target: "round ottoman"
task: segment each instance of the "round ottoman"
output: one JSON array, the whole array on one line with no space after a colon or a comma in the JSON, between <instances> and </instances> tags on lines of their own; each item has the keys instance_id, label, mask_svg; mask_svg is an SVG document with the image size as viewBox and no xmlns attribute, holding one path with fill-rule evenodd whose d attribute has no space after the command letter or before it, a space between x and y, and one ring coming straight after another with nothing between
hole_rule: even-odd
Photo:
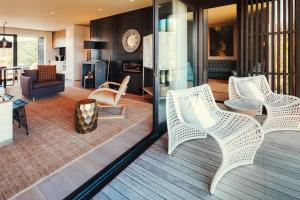
<instances>
[{"instance_id":1,"label":"round ottoman","mask_svg":"<svg viewBox=\"0 0 300 200\"><path fill-rule=\"evenodd\" d=\"M76 131L81 134L83 134L94 131L97 127L98 116L98 112L96 102L96 100L92 99L83 99L85 100L81 100L76 103L75 112L75 123Z\"/></svg>"}]
</instances>

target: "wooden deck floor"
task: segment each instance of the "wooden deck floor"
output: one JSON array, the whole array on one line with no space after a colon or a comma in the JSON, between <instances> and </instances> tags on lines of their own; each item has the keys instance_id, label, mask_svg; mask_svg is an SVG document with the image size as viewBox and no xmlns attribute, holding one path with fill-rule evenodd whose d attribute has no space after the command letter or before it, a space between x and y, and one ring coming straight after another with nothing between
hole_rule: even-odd
<instances>
[{"instance_id":1,"label":"wooden deck floor","mask_svg":"<svg viewBox=\"0 0 300 200\"><path fill-rule=\"evenodd\" d=\"M174 200L179 199L226 199L231 200L240 199L244 200L261 199L268 199L287 200L300 199L300 132L282 132L269 133L265 137L265 139L256 156L254 165L243 166L233 170L226 174L218 185L216 190L215 195L210 195L208 191L212 178L220 164L221 160L221 154L216 142L210 137L204 139L187 142L179 146L174 152L172 156L167 155L167 134L158 141L136 160L99 193L94 198L94 200L123 199L151 199L155 200L166 199L170 199Z\"/></svg>"}]
</instances>

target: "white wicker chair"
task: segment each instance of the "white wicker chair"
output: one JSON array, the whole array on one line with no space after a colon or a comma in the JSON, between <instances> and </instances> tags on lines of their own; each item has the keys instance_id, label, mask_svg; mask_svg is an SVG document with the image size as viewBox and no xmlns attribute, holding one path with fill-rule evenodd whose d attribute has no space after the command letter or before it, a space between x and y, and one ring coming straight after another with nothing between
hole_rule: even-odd
<instances>
[{"instance_id":1,"label":"white wicker chair","mask_svg":"<svg viewBox=\"0 0 300 200\"><path fill-rule=\"evenodd\" d=\"M296 97L287 95L276 94L271 90L267 80L263 74L258 76L246 77L230 77L229 82L229 95L230 99L237 99L235 98L255 100L260 103L261 107L265 106L267 113L267 117L263 125L264 132L267 133L274 131L285 130L300 131L300 99ZM244 96L240 90L244 82L242 81L251 81L256 84L256 86L262 95L264 97L260 100L258 100L254 97L258 96L250 91L248 97Z\"/></svg>"},{"instance_id":2,"label":"white wicker chair","mask_svg":"<svg viewBox=\"0 0 300 200\"><path fill-rule=\"evenodd\" d=\"M207 84L189 89L174 91L169 91L167 97L167 114L168 136L168 154L171 154L172 152L177 146L186 141L195 139L204 138L208 135L212 136L217 142L220 147L222 154L222 162L213 179L210 188L210 193L213 194L217 185L220 180L226 173L234 168L244 165L253 164L254 158L257 150L261 144L264 137L261 125L254 119L249 116L222 110L216 104L210 88ZM205 129L200 125L188 123L185 119L183 113L188 110L183 111L181 109L181 101L187 101L192 97L200 97L204 104L208 108L210 113L214 116L216 123L211 127ZM201 117L205 118L208 116L202 115ZM192 113L192 109L187 111Z\"/></svg>"}]
</instances>

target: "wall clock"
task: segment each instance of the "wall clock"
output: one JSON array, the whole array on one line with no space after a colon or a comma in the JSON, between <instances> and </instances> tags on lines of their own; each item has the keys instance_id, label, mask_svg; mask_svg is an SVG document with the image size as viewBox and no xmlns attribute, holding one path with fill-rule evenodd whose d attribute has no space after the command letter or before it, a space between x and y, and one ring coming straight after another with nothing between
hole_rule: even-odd
<instances>
[{"instance_id":1,"label":"wall clock","mask_svg":"<svg viewBox=\"0 0 300 200\"><path fill-rule=\"evenodd\" d=\"M139 48L141 40L141 38L140 34L137 30L133 29L130 29L124 33L122 41L123 47L125 51L130 53L134 52Z\"/></svg>"}]
</instances>

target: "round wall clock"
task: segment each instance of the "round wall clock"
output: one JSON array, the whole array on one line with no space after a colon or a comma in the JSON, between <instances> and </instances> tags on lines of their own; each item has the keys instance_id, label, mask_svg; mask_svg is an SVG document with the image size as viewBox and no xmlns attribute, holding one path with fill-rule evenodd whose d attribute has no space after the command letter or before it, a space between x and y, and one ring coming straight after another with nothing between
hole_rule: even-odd
<instances>
[{"instance_id":1,"label":"round wall clock","mask_svg":"<svg viewBox=\"0 0 300 200\"><path fill-rule=\"evenodd\" d=\"M139 48L141 40L141 37L138 31L134 29L129 29L131 30L126 31L123 36L122 42L124 50L129 53L134 52Z\"/></svg>"}]
</instances>

